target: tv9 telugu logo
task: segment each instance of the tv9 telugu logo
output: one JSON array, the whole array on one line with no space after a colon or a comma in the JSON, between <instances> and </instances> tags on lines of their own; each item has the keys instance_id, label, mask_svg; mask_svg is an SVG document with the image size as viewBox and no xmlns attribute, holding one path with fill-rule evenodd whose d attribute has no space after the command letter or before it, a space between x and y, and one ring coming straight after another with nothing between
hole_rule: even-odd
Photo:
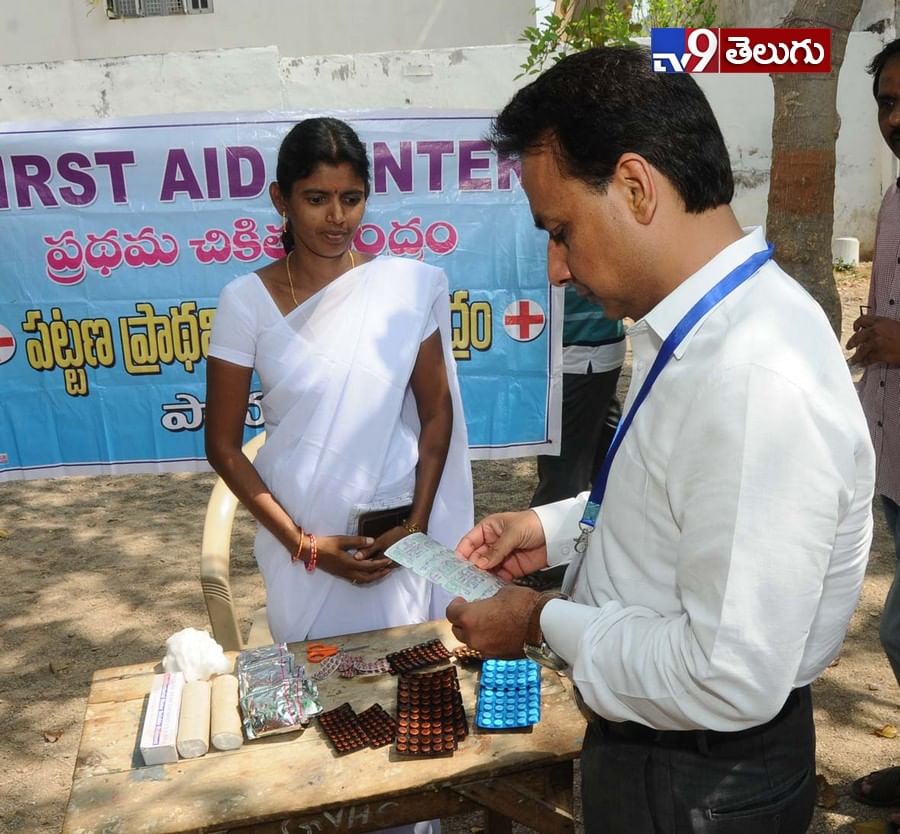
<instances>
[{"instance_id":1,"label":"tv9 telugu logo","mask_svg":"<svg viewBox=\"0 0 900 834\"><path fill-rule=\"evenodd\" d=\"M831 29L733 28L706 29L702 28L653 28L651 32L651 53L652 67L655 72L720 73L777 73L800 72L828 73L831 69Z\"/></svg>"}]
</instances>

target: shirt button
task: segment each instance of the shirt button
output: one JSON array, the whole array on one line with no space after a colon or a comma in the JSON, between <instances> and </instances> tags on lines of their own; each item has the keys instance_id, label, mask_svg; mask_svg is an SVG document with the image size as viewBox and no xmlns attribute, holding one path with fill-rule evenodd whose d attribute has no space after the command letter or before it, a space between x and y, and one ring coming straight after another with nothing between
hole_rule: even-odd
<instances>
[{"instance_id":1,"label":"shirt button","mask_svg":"<svg viewBox=\"0 0 900 834\"><path fill-rule=\"evenodd\" d=\"M563 546L560 551L563 556L565 556L569 554L571 550L572 549L568 546Z\"/></svg>"},{"instance_id":2,"label":"shirt button","mask_svg":"<svg viewBox=\"0 0 900 834\"><path fill-rule=\"evenodd\" d=\"M877 421L877 426L879 427L883 427L883 424L881 420Z\"/></svg>"},{"instance_id":3,"label":"shirt button","mask_svg":"<svg viewBox=\"0 0 900 834\"><path fill-rule=\"evenodd\" d=\"M885 386L885 382L883 380L879 382L880 387L884 387Z\"/></svg>"},{"instance_id":4,"label":"shirt button","mask_svg":"<svg viewBox=\"0 0 900 834\"><path fill-rule=\"evenodd\" d=\"M892 298L890 299L889 300L889 305L893 305L895 304L895 300Z\"/></svg>"}]
</instances>

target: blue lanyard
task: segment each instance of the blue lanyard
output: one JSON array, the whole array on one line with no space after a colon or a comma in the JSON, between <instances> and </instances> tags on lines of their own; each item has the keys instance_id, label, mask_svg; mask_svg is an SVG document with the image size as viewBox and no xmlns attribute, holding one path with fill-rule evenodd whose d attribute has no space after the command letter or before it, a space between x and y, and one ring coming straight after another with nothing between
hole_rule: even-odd
<instances>
[{"instance_id":1,"label":"blue lanyard","mask_svg":"<svg viewBox=\"0 0 900 834\"><path fill-rule=\"evenodd\" d=\"M588 537L595 527L606 488L613 460L638 410L646 398L657 378L678 346L702 317L730 293L757 272L772 256L774 248L771 244L766 249L754 254L734 269L701 297L677 324L663 342L655 360L630 409L620 423L596 477L579 525L581 532L575 544L576 552L585 552Z\"/></svg>"}]
</instances>

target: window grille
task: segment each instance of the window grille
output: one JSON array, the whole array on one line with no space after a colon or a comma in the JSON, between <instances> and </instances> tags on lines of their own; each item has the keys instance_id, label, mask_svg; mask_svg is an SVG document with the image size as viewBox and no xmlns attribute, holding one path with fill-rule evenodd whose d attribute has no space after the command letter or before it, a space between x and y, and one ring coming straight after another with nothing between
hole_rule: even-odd
<instances>
[{"instance_id":1,"label":"window grille","mask_svg":"<svg viewBox=\"0 0 900 834\"><path fill-rule=\"evenodd\" d=\"M141 0L141 4L144 16L162 16L172 14L184 14L184 8L182 0Z\"/></svg>"},{"instance_id":2,"label":"window grille","mask_svg":"<svg viewBox=\"0 0 900 834\"><path fill-rule=\"evenodd\" d=\"M213 0L107 0L107 13L110 18L128 18L209 13L213 12Z\"/></svg>"},{"instance_id":3,"label":"window grille","mask_svg":"<svg viewBox=\"0 0 900 834\"><path fill-rule=\"evenodd\" d=\"M107 0L107 6L108 14L113 17L137 17L141 16L138 0Z\"/></svg>"}]
</instances>

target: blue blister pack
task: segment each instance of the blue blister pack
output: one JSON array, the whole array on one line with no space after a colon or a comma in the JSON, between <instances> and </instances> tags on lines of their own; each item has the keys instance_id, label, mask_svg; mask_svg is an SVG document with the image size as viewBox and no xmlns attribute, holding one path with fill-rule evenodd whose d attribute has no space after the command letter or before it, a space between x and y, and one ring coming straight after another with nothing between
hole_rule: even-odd
<instances>
[{"instance_id":1,"label":"blue blister pack","mask_svg":"<svg viewBox=\"0 0 900 834\"><path fill-rule=\"evenodd\" d=\"M531 660L500 660L490 659L483 662L475 721L477 726L490 730L501 730L528 727L540 721L541 710L540 667Z\"/></svg>"}]
</instances>

